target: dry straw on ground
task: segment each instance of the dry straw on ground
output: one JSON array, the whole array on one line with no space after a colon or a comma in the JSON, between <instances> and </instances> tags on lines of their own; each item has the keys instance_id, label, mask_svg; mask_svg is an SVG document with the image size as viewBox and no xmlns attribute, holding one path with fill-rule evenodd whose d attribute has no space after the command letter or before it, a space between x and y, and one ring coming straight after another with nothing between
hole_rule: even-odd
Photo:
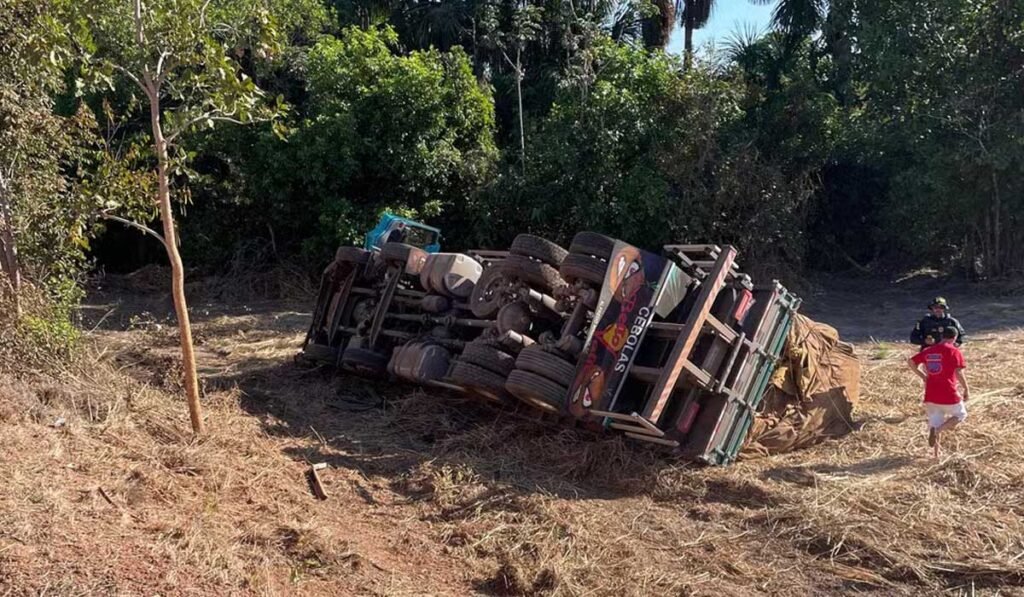
<instances>
[{"instance_id":1,"label":"dry straw on ground","mask_svg":"<svg viewBox=\"0 0 1024 597\"><path fill-rule=\"evenodd\" d=\"M975 338L966 350L974 392L970 417L939 462L927 458L918 382L904 366L906 348L861 344L865 380L857 433L793 454L747 459L729 468L701 469L674 462L643 446L522 421L460 399L426 394L408 387L333 378L290 363L306 319L294 310L258 308L245 313L212 313L196 326L211 432L198 442L188 438L184 405L174 388L174 331L149 323L127 331L95 331L89 358L62 371L0 382L0 545L0 594L215 594L462 595L475 593L515 595L803 595L853 592L895 595L1019 591L1024 582L1022 383L1021 329L988 333ZM328 501L314 500L304 476L310 462L327 462Z\"/></svg>"}]
</instances>

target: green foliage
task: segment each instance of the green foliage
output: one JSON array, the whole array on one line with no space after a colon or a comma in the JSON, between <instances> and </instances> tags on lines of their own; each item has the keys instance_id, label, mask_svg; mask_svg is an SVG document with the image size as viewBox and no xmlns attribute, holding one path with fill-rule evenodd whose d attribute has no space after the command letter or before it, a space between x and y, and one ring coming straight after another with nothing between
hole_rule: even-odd
<instances>
[{"instance_id":1,"label":"green foliage","mask_svg":"<svg viewBox=\"0 0 1024 597\"><path fill-rule=\"evenodd\" d=\"M872 81L865 94L865 109L858 125L868 130L864 136L889 174L890 192L882 212L886 235L894 250L919 258L954 260L976 274L991 275L1024 270L1024 221L1017 216L1024 207L1024 160L1021 141L1024 137L1024 70L1024 7L1018 3L979 3L956 0L916 0L912 2L881 2L864 8L858 39L863 49L861 77Z\"/></svg>"},{"instance_id":2,"label":"green foliage","mask_svg":"<svg viewBox=\"0 0 1024 597\"><path fill-rule=\"evenodd\" d=\"M564 87L550 114L529 138L527 174L523 178L508 172L490 194L486 211L501 223L489 228L492 243L502 244L520 230L533 230L565 242L579 229L598 230L649 247L682 240L736 243L752 258L801 260L800 212L813 190L803 170L791 163L812 158L800 154L802 135L795 135L793 157L781 158L759 150L756 127L752 131L743 105L766 112L759 120L767 120L773 108L734 78L723 78L700 68L684 73L678 61L668 56L607 42L599 48L595 64L596 80Z\"/></svg>"},{"instance_id":3,"label":"green foliage","mask_svg":"<svg viewBox=\"0 0 1024 597\"><path fill-rule=\"evenodd\" d=\"M837 269L886 261L901 265L954 264L985 276L1024 269L1023 95L1024 9L1018 4L939 0L861 2L798 0L776 2L773 32L734 38L717 61L701 59L687 69L675 57L642 49L644 34L674 11L700 24L711 2L524 0L504 3L487 0L161 0L145 3L146 51L135 48L131 2L119 0L52 0L54 7L21 63L60 64L68 52L41 43L63 26L90 60L68 72L99 85L73 86L67 97L82 97L100 121L100 139L66 144L76 149L39 177L38 188L77 190L94 205L141 220L152 216L153 159L144 148L145 98L116 63L138 79L164 59L169 84L161 96L169 136L194 135L187 149L176 152L173 181L182 203L195 196L183 222L186 254L212 265L227 263L240 247L267 255L302 255L316 267L342 242L358 242L384 209L427 220L444 228L446 246L504 245L518 232L533 231L565 242L576 229L596 229L651 247L670 241L734 243L743 248L745 260ZM274 119L248 129L209 127L225 120L256 121ZM77 218L73 238L88 238L88 220ZM41 238L30 253L54 246L53 234ZM73 101L60 112L87 121ZM54 180L73 170L73 184ZM520 114L526 149L520 157ZM45 226L58 232L67 222Z\"/></svg>"},{"instance_id":4,"label":"green foliage","mask_svg":"<svg viewBox=\"0 0 1024 597\"><path fill-rule=\"evenodd\" d=\"M11 219L0 217L0 253L12 244L12 260L25 280L49 295L61 309L55 314L66 319L68 306L74 303L78 296L68 290L80 276L91 231L90 214L95 207L92 198L78 193L68 174L76 171L81 162L81 147L95 138L93 124L85 112L65 117L54 113L53 93L60 91L63 82L59 65L68 47L50 18L51 3L22 0L4 0L0 10L0 53L6 58L0 62L0 213L9 213ZM0 276L0 285L7 289L7 281Z\"/></svg>"},{"instance_id":5,"label":"green foliage","mask_svg":"<svg viewBox=\"0 0 1024 597\"><path fill-rule=\"evenodd\" d=\"M236 203L233 189L224 189L221 208L231 209L232 202L247 213L231 219L234 230L266 238L270 224L275 239L289 239L318 261L331 254L339 242L357 243L384 210L443 223L459 216L474 190L490 177L496 156L493 105L489 94L474 78L467 55L458 48L446 53L430 50L401 55L395 50L396 34L390 29L364 31L349 27L339 37L325 36L308 52L304 75L308 83L308 100L302 110L307 116L292 124L288 138L276 139L265 130L211 139L208 148L207 178L233 178L245 186ZM241 157L231 152L239 141L249 148Z\"/></svg>"},{"instance_id":6,"label":"green foliage","mask_svg":"<svg viewBox=\"0 0 1024 597\"><path fill-rule=\"evenodd\" d=\"M451 202L455 195L479 183L494 155L492 105L488 94L475 82L467 56L459 48L444 54L431 50L397 57L389 46L397 41L392 30L366 32L348 28L340 39L324 38L314 47L309 56L309 83L313 118L310 126L336 127L338 118L352 126L353 156L362 166L356 186L367 190L357 200L404 203L415 210L432 201Z\"/></svg>"},{"instance_id":7,"label":"green foliage","mask_svg":"<svg viewBox=\"0 0 1024 597\"><path fill-rule=\"evenodd\" d=\"M188 201L187 180L193 173L189 165L193 156L182 143L186 135L212 130L218 122L243 123L275 120L284 110L282 98L268 98L242 66L244 60L269 60L280 51L281 31L268 4L243 0L161 0L146 3L115 0L83 0L60 5L66 29L77 50L78 71L94 93L127 95L127 100L115 105L103 99L102 110L109 133L119 135L117 155L110 153L114 145L108 141L99 148L108 150L107 156L95 159L94 170L117 169L119 176L100 179L100 184L90 185L89 191L102 195L106 212L115 212L145 222L155 216L156 196L147 176L129 171L135 167L169 175L181 202ZM137 163L146 146L154 153L149 164ZM292 19L285 24L292 29L303 27L302 20ZM322 9L310 18L315 22L327 18ZM277 0L275 6L289 7L294 3ZM108 179L113 183L108 189L103 186ZM140 185L132 193L131 183Z\"/></svg>"},{"instance_id":8,"label":"green foliage","mask_svg":"<svg viewBox=\"0 0 1024 597\"><path fill-rule=\"evenodd\" d=\"M0 372L26 373L58 365L72 356L82 334L74 322L73 316L81 298L81 291L74 280L64 279L57 285L44 290L29 283L23 289L20 299L21 316L17 314L10 300L0 294Z\"/></svg>"}]
</instances>

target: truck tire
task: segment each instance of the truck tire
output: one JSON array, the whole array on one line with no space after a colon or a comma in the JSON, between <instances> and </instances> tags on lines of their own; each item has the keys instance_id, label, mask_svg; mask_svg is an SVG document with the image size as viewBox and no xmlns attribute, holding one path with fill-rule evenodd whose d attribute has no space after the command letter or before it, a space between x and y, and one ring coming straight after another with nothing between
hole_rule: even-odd
<instances>
[{"instance_id":1,"label":"truck tire","mask_svg":"<svg viewBox=\"0 0 1024 597\"><path fill-rule=\"evenodd\" d=\"M536 261L521 255L510 255L499 265L508 276L516 277L529 284L535 286L539 289L549 292L567 285L557 270L550 265Z\"/></svg>"},{"instance_id":2,"label":"truck tire","mask_svg":"<svg viewBox=\"0 0 1024 597\"><path fill-rule=\"evenodd\" d=\"M335 257L335 261L364 265L369 261L370 252L360 248L351 246L342 246L337 251Z\"/></svg>"},{"instance_id":3,"label":"truck tire","mask_svg":"<svg viewBox=\"0 0 1024 597\"><path fill-rule=\"evenodd\" d=\"M481 342L472 342L467 344L457 360L478 366L506 378L516 366L516 358L489 344Z\"/></svg>"},{"instance_id":4,"label":"truck tire","mask_svg":"<svg viewBox=\"0 0 1024 597\"><path fill-rule=\"evenodd\" d=\"M532 257L551 266L558 267L568 253L565 249L552 242L540 237L528 234L519 234L514 240L509 251L512 254Z\"/></svg>"},{"instance_id":5,"label":"truck tire","mask_svg":"<svg viewBox=\"0 0 1024 597\"><path fill-rule=\"evenodd\" d=\"M501 403L507 402L507 393L504 387L505 377L476 365L461 361L456 361L450 376L451 381L458 385L474 391L489 400Z\"/></svg>"},{"instance_id":6,"label":"truck tire","mask_svg":"<svg viewBox=\"0 0 1024 597\"><path fill-rule=\"evenodd\" d=\"M515 369L521 370L536 374L567 388L571 385L575 375L575 365L550 352L545 351L540 345L535 344L526 347L521 350L515 362Z\"/></svg>"},{"instance_id":7,"label":"truck tire","mask_svg":"<svg viewBox=\"0 0 1024 597\"><path fill-rule=\"evenodd\" d=\"M569 249L570 253L593 256L605 260L609 260L614 249L616 240L610 237L594 232L583 231L575 235Z\"/></svg>"},{"instance_id":8,"label":"truck tire","mask_svg":"<svg viewBox=\"0 0 1024 597\"><path fill-rule=\"evenodd\" d=\"M556 412L560 411L568 393L568 388L534 373L517 369L511 373L505 383L506 390L519 399L540 409L551 412Z\"/></svg>"},{"instance_id":9,"label":"truck tire","mask_svg":"<svg viewBox=\"0 0 1024 597\"><path fill-rule=\"evenodd\" d=\"M416 248L410 245L403 243L389 242L384 244L381 250L381 255L384 260L390 262L404 262L408 260L410 253Z\"/></svg>"},{"instance_id":10,"label":"truck tire","mask_svg":"<svg viewBox=\"0 0 1024 597\"><path fill-rule=\"evenodd\" d=\"M497 266L492 266L485 269L476 283L470 296L469 303L470 309L475 317L482 319L491 319L497 314L501 306L501 288L505 285L504 270Z\"/></svg>"},{"instance_id":11,"label":"truck tire","mask_svg":"<svg viewBox=\"0 0 1024 597\"><path fill-rule=\"evenodd\" d=\"M607 262L591 256L574 253L570 253L562 263L560 270L562 277L567 281L571 283L578 280L593 284L599 287L603 285L608 264Z\"/></svg>"}]
</instances>

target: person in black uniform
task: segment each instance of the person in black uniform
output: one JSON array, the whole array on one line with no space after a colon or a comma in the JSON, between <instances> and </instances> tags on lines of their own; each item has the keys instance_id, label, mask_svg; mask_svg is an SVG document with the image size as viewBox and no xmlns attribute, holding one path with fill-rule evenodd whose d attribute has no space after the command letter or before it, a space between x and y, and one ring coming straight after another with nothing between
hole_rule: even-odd
<instances>
[{"instance_id":1,"label":"person in black uniform","mask_svg":"<svg viewBox=\"0 0 1024 597\"><path fill-rule=\"evenodd\" d=\"M919 321L911 333L910 342L923 348L941 341L943 330L947 328L952 328L956 330L957 336L954 343L958 348L966 339L965 333L959 321L949 315L949 308L946 299L942 297L936 297L928 306L929 314Z\"/></svg>"}]
</instances>

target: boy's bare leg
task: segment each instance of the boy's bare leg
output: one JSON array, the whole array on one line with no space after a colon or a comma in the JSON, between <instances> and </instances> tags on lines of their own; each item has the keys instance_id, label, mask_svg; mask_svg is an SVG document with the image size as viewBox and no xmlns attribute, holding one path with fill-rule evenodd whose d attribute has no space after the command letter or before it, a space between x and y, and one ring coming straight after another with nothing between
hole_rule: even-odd
<instances>
[{"instance_id":1,"label":"boy's bare leg","mask_svg":"<svg viewBox=\"0 0 1024 597\"><path fill-rule=\"evenodd\" d=\"M940 435L942 428L933 428L932 430L934 433L934 443L932 444L933 452L933 457L935 460L939 460L940 448Z\"/></svg>"},{"instance_id":2,"label":"boy's bare leg","mask_svg":"<svg viewBox=\"0 0 1024 597\"><path fill-rule=\"evenodd\" d=\"M949 417L937 431L949 431L954 429L960 422L958 418L954 417Z\"/></svg>"}]
</instances>

